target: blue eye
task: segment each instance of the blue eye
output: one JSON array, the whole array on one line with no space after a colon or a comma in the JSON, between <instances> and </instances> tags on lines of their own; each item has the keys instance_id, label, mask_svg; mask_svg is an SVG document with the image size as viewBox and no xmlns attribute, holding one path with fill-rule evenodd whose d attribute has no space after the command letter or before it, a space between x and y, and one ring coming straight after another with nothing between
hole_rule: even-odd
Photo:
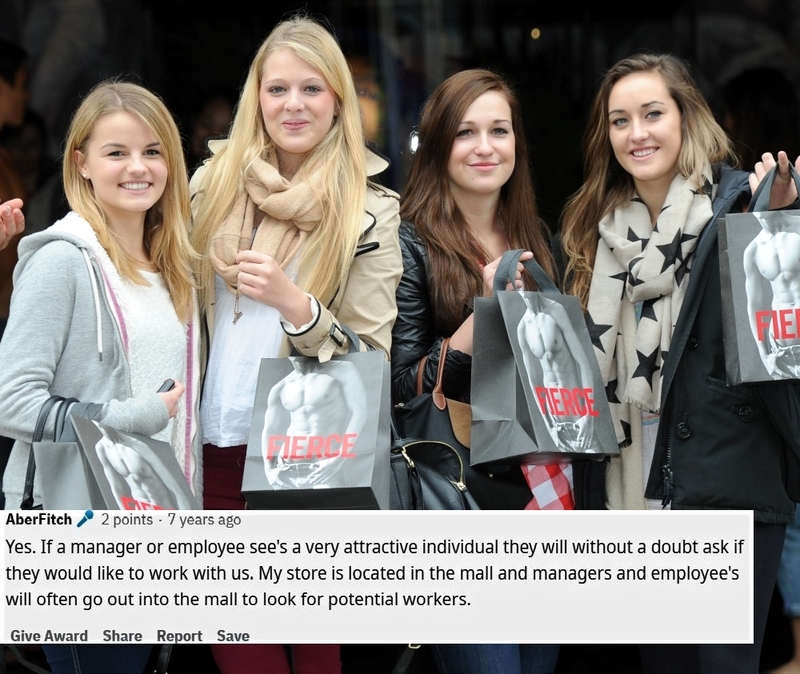
<instances>
[{"instance_id":1,"label":"blue eye","mask_svg":"<svg viewBox=\"0 0 800 674\"><path fill-rule=\"evenodd\" d=\"M611 124L618 127L623 125L627 123L627 119L623 118L617 118L612 121Z\"/></svg>"},{"instance_id":2,"label":"blue eye","mask_svg":"<svg viewBox=\"0 0 800 674\"><path fill-rule=\"evenodd\" d=\"M658 110L654 110L647 113L646 118L651 119L656 119L660 117L663 113L662 111Z\"/></svg>"},{"instance_id":3,"label":"blue eye","mask_svg":"<svg viewBox=\"0 0 800 674\"><path fill-rule=\"evenodd\" d=\"M470 129L463 129L459 131L458 131L456 135L456 137L465 137L472 134L472 130Z\"/></svg>"},{"instance_id":4,"label":"blue eye","mask_svg":"<svg viewBox=\"0 0 800 674\"><path fill-rule=\"evenodd\" d=\"M278 86L272 86L267 89L267 93L274 94L279 94L284 92L286 90L282 87Z\"/></svg>"}]
</instances>

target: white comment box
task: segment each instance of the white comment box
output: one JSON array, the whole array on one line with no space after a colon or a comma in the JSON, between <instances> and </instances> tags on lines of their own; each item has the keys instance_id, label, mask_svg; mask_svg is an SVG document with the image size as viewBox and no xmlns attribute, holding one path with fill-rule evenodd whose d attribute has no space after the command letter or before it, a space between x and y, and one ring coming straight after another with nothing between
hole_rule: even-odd
<instances>
[{"instance_id":1,"label":"white comment box","mask_svg":"<svg viewBox=\"0 0 800 674\"><path fill-rule=\"evenodd\" d=\"M478 512L312 511L96 511L88 521L78 511L5 511L3 553L3 643L222 642L305 643L752 643L753 587L752 512L596 512L482 511Z\"/></svg>"}]
</instances>

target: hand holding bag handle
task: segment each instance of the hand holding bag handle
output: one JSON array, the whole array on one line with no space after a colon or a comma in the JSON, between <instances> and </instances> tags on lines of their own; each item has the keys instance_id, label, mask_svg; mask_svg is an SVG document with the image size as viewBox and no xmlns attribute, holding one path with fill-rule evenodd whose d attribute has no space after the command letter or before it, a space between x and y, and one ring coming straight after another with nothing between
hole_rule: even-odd
<instances>
[{"instance_id":1,"label":"hand holding bag handle","mask_svg":"<svg viewBox=\"0 0 800 674\"><path fill-rule=\"evenodd\" d=\"M67 413L72 404L79 401L75 398L66 398L62 396L54 395L48 398L43 405L38 416L33 435L27 468L23 497L20 508L25 510L34 508L34 493L35 461L32 444L43 440L44 432L48 417L54 406L58 405L53 436L54 443L60 441L65 428Z\"/></svg>"},{"instance_id":2,"label":"hand holding bag handle","mask_svg":"<svg viewBox=\"0 0 800 674\"><path fill-rule=\"evenodd\" d=\"M768 171L757 187L753 194L748 208L748 212L763 212L769 210L770 194L774 183L778 174L778 164ZM793 164L789 162L790 177L794 181L798 196L800 196L800 175Z\"/></svg>"},{"instance_id":3,"label":"hand holding bag handle","mask_svg":"<svg viewBox=\"0 0 800 674\"><path fill-rule=\"evenodd\" d=\"M523 249L512 249L504 253L501 258L494 277L493 288L494 293L505 290L508 283L513 283L516 276L516 269L522 254L527 251ZM536 282L540 291L547 293L557 293L558 289L553 281L535 259L521 261L524 267Z\"/></svg>"}]
</instances>

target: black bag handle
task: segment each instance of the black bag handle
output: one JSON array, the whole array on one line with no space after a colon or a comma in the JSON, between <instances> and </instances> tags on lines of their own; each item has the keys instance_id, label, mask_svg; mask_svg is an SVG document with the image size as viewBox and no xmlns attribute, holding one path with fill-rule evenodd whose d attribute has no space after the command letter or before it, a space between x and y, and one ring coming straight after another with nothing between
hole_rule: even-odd
<instances>
[{"instance_id":1,"label":"black bag handle","mask_svg":"<svg viewBox=\"0 0 800 674\"><path fill-rule=\"evenodd\" d=\"M59 442L64 431L67 413L71 404L78 402L77 398L67 398L57 395L52 395L44 403L39 413L32 438L32 444L43 440L47 420L54 406L58 405L53 436L53 442ZM35 460L33 448L31 444L26 472L26 477L22 501L19 508L25 510L34 508L34 494Z\"/></svg>"},{"instance_id":2,"label":"black bag handle","mask_svg":"<svg viewBox=\"0 0 800 674\"><path fill-rule=\"evenodd\" d=\"M765 176L759 184L753 194L748 208L748 212L760 212L769 210L769 203L770 193L778 172L778 165L776 164ZM800 176L794 166L790 161L789 165L790 175L795 184L799 196L800 194Z\"/></svg>"},{"instance_id":3,"label":"black bag handle","mask_svg":"<svg viewBox=\"0 0 800 674\"><path fill-rule=\"evenodd\" d=\"M516 276L516 268L525 249L514 249L505 252L501 258L494 277L493 288L494 293L505 290L507 283L513 283ZM551 293L559 293L558 289L555 284L535 259L522 261L523 266L535 280L540 291Z\"/></svg>"}]
</instances>

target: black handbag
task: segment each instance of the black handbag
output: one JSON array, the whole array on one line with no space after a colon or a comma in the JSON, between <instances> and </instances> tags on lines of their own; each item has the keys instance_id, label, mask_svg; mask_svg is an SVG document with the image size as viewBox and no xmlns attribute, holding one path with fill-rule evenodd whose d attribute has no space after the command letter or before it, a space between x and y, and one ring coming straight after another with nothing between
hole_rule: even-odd
<instances>
[{"instance_id":1,"label":"black handbag","mask_svg":"<svg viewBox=\"0 0 800 674\"><path fill-rule=\"evenodd\" d=\"M391 456L392 484L390 499L392 509L492 509L524 509L533 497L520 468L516 466L501 466L496 470L470 466L469 432L470 414L468 404L447 399L443 394L442 381L449 339L442 341L436 382L432 393L422 393L422 375L425 359L420 363L417 381L417 394L409 403L395 405L393 409L394 436Z\"/></svg>"}]
</instances>

